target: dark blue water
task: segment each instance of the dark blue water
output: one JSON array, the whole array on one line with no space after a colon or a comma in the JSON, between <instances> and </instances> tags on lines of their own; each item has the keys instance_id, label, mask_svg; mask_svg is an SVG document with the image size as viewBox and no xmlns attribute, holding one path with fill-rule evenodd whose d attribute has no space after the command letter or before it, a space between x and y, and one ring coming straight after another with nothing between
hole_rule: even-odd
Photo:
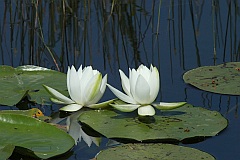
<instances>
[{"instance_id":1,"label":"dark blue water","mask_svg":"<svg viewBox=\"0 0 240 160\"><path fill-rule=\"evenodd\" d=\"M118 71L119 67L127 74L129 68L135 68L142 63L148 66L152 64L158 67L160 73L161 87L157 101L186 101L191 104L220 112L229 122L228 128L216 136L194 144L182 144L204 151L213 155L219 160L233 160L240 159L240 146L239 101L239 96L220 95L199 90L184 83L182 77L185 72L196 67L208 65L215 65L231 61L239 61L240 29L239 20L239 0L220 1L216 0L209 1L199 0L179 0L127 1L115 2L114 7L110 1L101 1L95 0L88 3L86 8L83 1L63 3L66 9L63 13L62 1L48 2L40 2L36 5L25 1L20 5L20 1L0 2L1 7L0 22L1 27L0 56L0 63L15 66L27 64L34 64L66 72L66 67L72 64L79 68L80 64L93 66L104 74L108 73L108 83L120 89L120 79ZM68 159L76 160L93 158L100 150L106 148L107 139L103 139L100 147L93 146L89 148L84 142L79 143L73 150L73 155ZM113 94L107 89L102 101L114 98ZM45 106L46 115L56 111L56 108L52 110Z\"/></svg>"}]
</instances>

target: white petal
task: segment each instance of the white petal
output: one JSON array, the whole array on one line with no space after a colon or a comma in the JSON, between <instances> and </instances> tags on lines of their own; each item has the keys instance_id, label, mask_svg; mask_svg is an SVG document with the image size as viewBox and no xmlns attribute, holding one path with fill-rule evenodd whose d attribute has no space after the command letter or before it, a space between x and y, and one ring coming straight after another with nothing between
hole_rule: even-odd
<instances>
[{"instance_id":1,"label":"white petal","mask_svg":"<svg viewBox=\"0 0 240 160\"><path fill-rule=\"evenodd\" d=\"M50 98L50 99L53 103L60 104L69 104L67 103L66 103L55 98Z\"/></svg>"},{"instance_id":2,"label":"white petal","mask_svg":"<svg viewBox=\"0 0 240 160\"><path fill-rule=\"evenodd\" d=\"M71 69L68 65L67 78L67 88L70 95L71 90L70 92L71 89L70 86L70 71ZM73 66L72 65L72 67L73 67Z\"/></svg>"},{"instance_id":3,"label":"white petal","mask_svg":"<svg viewBox=\"0 0 240 160\"><path fill-rule=\"evenodd\" d=\"M155 109L150 105L146 105L148 106L142 106L138 108L138 115L143 116L151 116L155 115Z\"/></svg>"},{"instance_id":4,"label":"white petal","mask_svg":"<svg viewBox=\"0 0 240 160\"><path fill-rule=\"evenodd\" d=\"M149 78L148 83L150 86L150 98L151 100L149 101L153 102L156 98L158 94L160 85L159 84L159 73L156 67L155 67L151 70L153 70Z\"/></svg>"},{"instance_id":5,"label":"white petal","mask_svg":"<svg viewBox=\"0 0 240 160\"><path fill-rule=\"evenodd\" d=\"M135 69L132 69L131 71L130 80L129 78L130 84L130 91L133 98L135 97L135 90L137 79L139 75L139 73L137 73Z\"/></svg>"},{"instance_id":6,"label":"white petal","mask_svg":"<svg viewBox=\"0 0 240 160\"><path fill-rule=\"evenodd\" d=\"M86 106L87 107L94 109L105 108L109 106L111 102L112 103L117 99L110 99L112 100L105 101L101 103L93 104Z\"/></svg>"},{"instance_id":7,"label":"white petal","mask_svg":"<svg viewBox=\"0 0 240 160\"><path fill-rule=\"evenodd\" d=\"M158 109L163 110L170 110L175 109L181 107L187 103L185 102L175 102L171 103L161 102L158 104L151 104Z\"/></svg>"},{"instance_id":8,"label":"white petal","mask_svg":"<svg viewBox=\"0 0 240 160\"><path fill-rule=\"evenodd\" d=\"M94 74L93 73L92 67L90 66L86 67L85 67L82 72L81 85L84 86L85 86L90 79L91 79Z\"/></svg>"},{"instance_id":9,"label":"white petal","mask_svg":"<svg viewBox=\"0 0 240 160\"><path fill-rule=\"evenodd\" d=\"M144 66L142 63L141 65L139 65L138 69L137 67L137 72L141 72L143 70Z\"/></svg>"},{"instance_id":10,"label":"white petal","mask_svg":"<svg viewBox=\"0 0 240 160\"><path fill-rule=\"evenodd\" d=\"M85 67L83 70L82 77L80 81L81 85L81 94L83 98L84 96L82 95L85 95L85 90L83 89L87 87L86 86L92 77L94 76L93 71L91 66L87 66L89 67Z\"/></svg>"},{"instance_id":11,"label":"white petal","mask_svg":"<svg viewBox=\"0 0 240 160\"><path fill-rule=\"evenodd\" d=\"M129 67L129 81L131 77L131 69Z\"/></svg>"},{"instance_id":12,"label":"white petal","mask_svg":"<svg viewBox=\"0 0 240 160\"><path fill-rule=\"evenodd\" d=\"M99 91L100 93L100 88L102 80L102 76L99 72L98 74L94 75L90 80L85 87L83 91L84 91L85 95L84 102L82 103L86 104L90 101L95 98L95 97L98 93Z\"/></svg>"},{"instance_id":13,"label":"white petal","mask_svg":"<svg viewBox=\"0 0 240 160\"><path fill-rule=\"evenodd\" d=\"M60 109L61 111L65 111L72 112L80 110L83 106L78 104L70 104L61 108Z\"/></svg>"},{"instance_id":14,"label":"white petal","mask_svg":"<svg viewBox=\"0 0 240 160\"><path fill-rule=\"evenodd\" d=\"M102 97L105 91L107 82L107 74L103 77L100 89L98 93L97 92L97 96L96 94L95 97L91 100L86 103L86 105L89 105L97 103Z\"/></svg>"},{"instance_id":15,"label":"white petal","mask_svg":"<svg viewBox=\"0 0 240 160\"><path fill-rule=\"evenodd\" d=\"M81 65L78 70L78 72L77 70L78 75L80 81L82 77L82 65Z\"/></svg>"},{"instance_id":16,"label":"white petal","mask_svg":"<svg viewBox=\"0 0 240 160\"><path fill-rule=\"evenodd\" d=\"M137 72L143 76L146 80L148 80L151 72L146 66L142 65L141 64L137 70Z\"/></svg>"},{"instance_id":17,"label":"white petal","mask_svg":"<svg viewBox=\"0 0 240 160\"><path fill-rule=\"evenodd\" d=\"M151 73L152 72L154 67L153 66L151 63L150 68Z\"/></svg>"},{"instance_id":18,"label":"white petal","mask_svg":"<svg viewBox=\"0 0 240 160\"><path fill-rule=\"evenodd\" d=\"M101 87L100 86L100 91L104 93L106 88L107 80L108 77L107 74L103 77Z\"/></svg>"},{"instance_id":19,"label":"white petal","mask_svg":"<svg viewBox=\"0 0 240 160\"><path fill-rule=\"evenodd\" d=\"M72 69L71 67L69 74L68 72L69 85L69 89L71 90L68 90L71 98L73 100L77 103L81 104L82 100L82 96L80 90L81 92L81 86L77 71L76 70L74 66L72 66Z\"/></svg>"},{"instance_id":20,"label":"white petal","mask_svg":"<svg viewBox=\"0 0 240 160\"><path fill-rule=\"evenodd\" d=\"M93 70L92 67L93 66L88 66L84 68L82 72L83 72L83 78L86 78L91 77L97 73L94 74L94 72L97 72ZM89 76L84 76L84 75L88 75Z\"/></svg>"},{"instance_id":21,"label":"white petal","mask_svg":"<svg viewBox=\"0 0 240 160\"><path fill-rule=\"evenodd\" d=\"M93 75L98 74L100 72L97 70L93 70Z\"/></svg>"},{"instance_id":22,"label":"white petal","mask_svg":"<svg viewBox=\"0 0 240 160\"><path fill-rule=\"evenodd\" d=\"M109 88L115 95L116 96L123 101L131 104L136 104L136 101L131 97L130 97L127 95L123 93L111 86L112 85L107 84L107 85Z\"/></svg>"},{"instance_id":23,"label":"white petal","mask_svg":"<svg viewBox=\"0 0 240 160\"><path fill-rule=\"evenodd\" d=\"M75 102L73 101L56 90L52 88L45 85L42 86L51 94L49 95L51 95L56 99L62 102L64 103L62 104L70 104Z\"/></svg>"},{"instance_id":24,"label":"white petal","mask_svg":"<svg viewBox=\"0 0 240 160\"><path fill-rule=\"evenodd\" d=\"M122 105L116 104L110 104L111 106L120 111L125 112L131 112L135 110L140 107L140 105L132 104L120 104Z\"/></svg>"},{"instance_id":25,"label":"white petal","mask_svg":"<svg viewBox=\"0 0 240 160\"><path fill-rule=\"evenodd\" d=\"M136 83L134 99L140 104L151 104L152 102L150 98L150 89L149 85L145 79L144 79L142 75L139 75Z\"/></svg>"},{"instance_id":26,"label":"white petal","mask_svg":"<svg viewBox=\"0 0 240 160\"><path fill-rule=\"evenodd\" d=\"M124 91L128 96L132 96L130 92L130 83L128 78L124 73L124 71L123 73L120 69L119 71L121 79L122 87Z\"/></svg>"}]
</instances>

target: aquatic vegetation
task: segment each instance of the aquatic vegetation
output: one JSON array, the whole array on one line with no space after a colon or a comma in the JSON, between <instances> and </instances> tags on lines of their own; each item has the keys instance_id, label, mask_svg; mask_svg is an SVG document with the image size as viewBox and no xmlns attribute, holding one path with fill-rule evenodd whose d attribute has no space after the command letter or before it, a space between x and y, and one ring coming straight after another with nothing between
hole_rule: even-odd
<instances>
[{"instance_id":1,"label":"aquatic vegetation","mask_svg":"<svg viewBox=\"0 0 240 160\"><path fill-rule=\"evenodd\" d=\"M71 98L71 99L54 89L48 86L44 85L44 86L49 93L53 96L51 99L54 103L62 104L66 104L68 105L64 107L59 110L68 111L75 111L79 110L83 107L95 108L96 106L98 107L102 107L95 104L100 100L104 93L106 88L107 80L107 75L105 75L102 79L102 74L97 70L93 70L91 66L86 67L82 69L82 64L79 69L78 68L77 72L74 66L70 67L68 67L67 76L67 84L68 92Z\"/></svg>"},{"instance_id":2,"label":"aquatic vegetation","mask_svg":"<svg viewBox=\"0 0 240 160\"><path fill-rule=\"evenodd\" d=\"M115 88L108 84L107 84L109 88L119 99L123 101L124 102L118 102L110 105L119 110L125 112L130 112L135 110L138 109L138 114L141 116L151 116L155 115L155 110L153 106L159 109L163 109L165 110L170 109L174 109L182 106L187 102L169 103L162 102L158 103L153 103L157 96L159 91L159 73L157 68L150 65L150 69L145 66L142 63L138 68L137 70L133 69L129 69L129 78L126 76L122 70L119 70L120 75L121 79L122 87L125 93L123 93ZM122 103L125 102L127 103Z\"/></svg>"}]
</instances>

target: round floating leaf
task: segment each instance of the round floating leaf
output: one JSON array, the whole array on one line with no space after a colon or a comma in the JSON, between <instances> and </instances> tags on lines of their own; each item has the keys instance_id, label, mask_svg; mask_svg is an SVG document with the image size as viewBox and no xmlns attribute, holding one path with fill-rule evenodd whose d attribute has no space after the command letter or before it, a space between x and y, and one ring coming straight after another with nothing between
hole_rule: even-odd
<instances>
[{"instance_id":1,"label":"round floating leaf","mask_svg":"<svg viewBox=\"0 0 240 160\"><path fill-rule=\"evenodd\" d=\"M29 65L25 66L21 66L16 68L14 68L10 66L0 66L0 84L1 88L0 93L0 104L12 106L19 102L26 94L30 97L30 100L40 104L45 104L50 102L49 100L50 96L41 85L46 84L54 88L57 88L62 92L66 90L66 74L41 67Z\"/></svg>"},{"instance_id":2,"label":"round floating leaf","mask_svg":"<svg viewBox=\"0 0 240 160\"><path fill-rule=\"evenodd\" d=\"M8 145L20 147L31 150L35 156L45 159L58 155L62 154L68 151L72 148L74 144L74 140L68 134L61 130L49 124L43 122L39 120L26 116L17 114L5 113L0 113L0 142L1 146L6 146L5 149ZM25 154L25 152L22 153ZM27 153L30 154L30 152Z\"/></svg>"},{"instance_id":3,"label":"round floating leaf","mask_svg":"<svg viewBox=\"0 0 240 160\"><path fill-rule=\"evenodd\" d=\"M112 138L131 139L139 141L149 141L153 140L164 141L171 140L178 141L189 140L189 138L203 137L210 136L214 136L217 134L227 126L227 120L219 113L215 111L210 111L206 109L199 107L194 107L188 104L180 108L174 110L161 112L161 115L156 115L153 117L146 117L145 122L139 118L134 116L129 116L129 114L118 113L109 110L89 111L83 113L79 116L79 120L84 124L86 124L96 131L100 133L108 138ZM150 118L148 122L146 118Z\"/></svg>"},{"instance_id":4,"label":"round floating leaf","mask_svg":"<svg viewBox=\"0 0 240 160\"><path fill-rule=\"evenodd\" d=\"M0 113L5 113L14 114L18 114L32 117L37 118L42 117L40 116L44 116L44 114L37 108L31 108L33 109L23 110L1 110Z\"/></svg>"},{"instance_id":5,"label":"round floating leaf","mask_svg":"<svg viewBox=\"0 0 240 160\"><path fill-rule=\"evenodd\" d=\"M39 120L44 121L45 121L45 122L50 120L52 118L48 116L44 116L44 115L41 110L40 110L37 108L31 108L33 109L23 110L1 110L0 113L5 113L14 114L18 114L28 116L39 119Z\"/></svg>"},{"instance_id":6,"label":"round floating leaf","mask_svg":"<svg viewBox=\"0 0 240 160\"><path fill-rule=\"evenodd\" d=\"M215 160L215 158L209 154L196 149L180 146L169 144L163 144L159 143L161 144L128 144L115 147L104 150L99 153L96 157L97 160L104 160L108 159L121 160L129 159L130 160L147 160L151 159L158 160L165 160L163 159L172 160Z\"/></svg>"},{"instance_id":7,"label":"round floating leaf","mask_svg":"<svg viewBox=\"0 0 240 160\"><path fill-rule=\"evenodd\" d=\"M9 158L12 154L12 153L14 150L15 146L10 144L11 145L2 145L4 146L0 145L0 160L5 160Z\"/></svg>"},{"instance_id":8,"label":"round floating leaf","mask_svg":"<svg viewBox=\"0 0 240 160\"><path fill-rule=\"evenodd\" d=\"M184 82L190 84L200 89L207 91L216 93L225 94L240 95L240 62L230 62L228 63L222 64L215 66L206 66L193 69L187 72L183 75Z\"/></svg>"}]
</instances>

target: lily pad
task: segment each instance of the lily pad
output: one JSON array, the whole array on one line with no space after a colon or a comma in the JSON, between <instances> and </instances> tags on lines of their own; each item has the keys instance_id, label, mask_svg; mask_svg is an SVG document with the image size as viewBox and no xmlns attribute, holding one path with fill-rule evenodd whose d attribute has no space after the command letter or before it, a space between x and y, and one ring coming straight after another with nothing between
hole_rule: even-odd
<instances>
[{"instance_id":1,"label":"lily pad","mask_svg":"<svg viewBox=\"0 0 240 160\"><path fill-rule=\"evenodd\" d=\"M11 145L6 145L4 146L0 145L0 156L1 154L0 160L5 160L9 158L12 154L14 150L15 146Z\"/></svg>"},{"instance_id":2,"label":"lily pad","mask_svg":"<svg viewBox=\"0 0 240 160\"><path fill-rule=\"evenodd\" d=\"M72 148L74 144L74 140L68 134L61 130L49 124L45 123L41 121L28 116L18 114L6 113L0 113L0 145L1 143L0 152L6 151L4 150L8 149L10 153L12 146L16 146L20 152L22 147L24 151L20 154L28 154L35 157L36 156L40 158L45 159L62 154L68 151ZM33 151L26 153L26 149Z\"/></svg>"},{"instance_id":3,"label":"lily pad","mask_svg":"<svg viewBox=\"0 0 240 160\"><path fill-rule=\"evenodd\" d=\"M83 113L79 116L79 121L80 121L93 129L108 138L122 139L142 141L169 141L181 141L203 137L214 136L227 127L228 121L218 112L214 111L210 111L206 109L199 107L194 107L190 104L186 104L186 105L180 108L174 110L162 112L160 115L156 115L152 117L147 121L143 122L140 118L126 114L119 113L109 110L88 111Z\"/></svg>"},{"instance_id":4,"label":"lily pad","mask_svg":"<svg viewBox=\"0 0 240 160\"><path fill-rule=\"evenodd\" d=\"M226 63L215 66L206 66L193 69L187 72L183 75L184 82L190 84L202 90L203 90L211 92L223 94L240 95L240 62L228 62L230 63Z\"/></svg>"},{"instance_id":5,"label":"lily pad","mask_svg":"<svg viewBox=\"0 0 240 160\"><path fill-rule=\"evenodd\" d=\"M142 160L147 160L151 159L158 160L165 160L163 159L172 160L177 160L181 159L190 160L215 160L215 158L211 155L205 152L192 148L180 146L169 144L163 144L159 143L161 144L129 144L118 146L101 151L96 157L97 160L104 160L108 159L121 160L126 159L137 160L141 159Z\"/></svg>"},{"instance_id":6,"label":"lily pad","mask_svg":"<svg viewBox=\"0 0 240 160\"><path fill-rule=\"evenodd\" d=\"M0 93L0 104L5 105L12 106L18 103L24 96L28 96L30 101L37 102L35 103L42 104L46 104L50 102L49 97L50 99L50 95L45 90L42 85L45 84L58 89L63 92L67 90L66 83L66 74L41 67L29 65L25 66L21 66L16 68L14 68L10 66L0 66L0 84L1 88Z\"/></svg>"},{"instance_id":7,"label":"lily pad","mask_svg":"<svg viewBox=\"0 0 240 160\"><path fill-rule=\"evenodd\" d=\"M0 113L5 113L14 114L18 114L32 117L37 118L42 117L40 116L44 116L44 114L37 108L31 108L33 109L23 110L1 110Z\"/></svg>"},{"instance_id":8,"label":"lily pad","mask_svg":"<svg viewBox=\"0 0 240 160\"><path fill-rule=\"evenodd\" d=\"M28 116L39 119L39 120L47 122L51 120L51 117L47 116L45 116L42 112L42 111L37 108L31 108L33 109L23 110L1 110L0 113L5 113L14 114L18 114Z\"/></svg>"}]
</instances>

